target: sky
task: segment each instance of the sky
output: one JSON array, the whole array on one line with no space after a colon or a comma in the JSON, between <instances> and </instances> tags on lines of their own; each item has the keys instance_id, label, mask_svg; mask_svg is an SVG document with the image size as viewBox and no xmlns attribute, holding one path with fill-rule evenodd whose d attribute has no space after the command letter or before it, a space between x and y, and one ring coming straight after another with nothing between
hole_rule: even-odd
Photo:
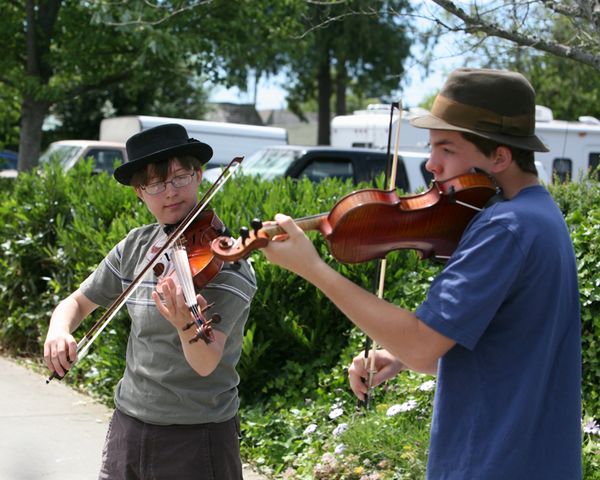
<instances>
[{"instance_id":1,"label":"sky","mask_svg":"<svg viewBox=\"0 0 600 480\"><path fill-rule=\"evenodd\" d=\"M444 82L449 72L453 69L463 65L463 59L456 55L456 46L451 40L438 43L434 50L434 59L431 63L430 73L426 78L422 78L422 69L413 59L409 59L405 65L408 81L403 85L402 100L404 105L408 107L415 107L424 99L439 90ZM257 110L280 109L286 109L285 92L281 85L286 83L282 76L267 80L263 78L259 82L256 101ZM248 92L241 92L238 88L227 89L220 87L214 87L209 101L218 102L253 103L253 79ZM413 45L411 53L416 60L423 55L418 45ZM389 96L390 92L381 92L381 96ZM419 23L427 21L417 19L417 29Z\"/></svg>"},{"instance_id":2,"label":"sky","mask_svg":"<svg viewBox=\"0 0 600 480\"><path fill-rule=\"evenodd\" d=\"M440 89L448 73L451 69L460 65L460 58L454 57L440 57L440 61L435 61L430 75L423 79L421 69L417 66L407 66L407 70L409 81L403 92L403 103L411 107L417 106L423 99ZM282 109L286 108L285 91L280 85L285 82L282 76L267 80L263 78L259 82L257 93L257 110ZM236 88L226 89L222 87L214 87L209 101L216 102L247 103L253 103L253 84L248 92L243 92ZM382 92L382 96L390 94L388 92Z\"/></svg>"},{"instance_id":3,"label":"sky","mask_svg":"<svg viewBox=\"0 0 600 480\"><path fill-rule=\"evenodd\" d=\"M406 87L403 92L403 104L411 106L416 106L426 97L432 93L436 92L442 85L446 77L446 67L435 69L426 79L422 79L418 67L409 68L410 85ZM285 97L286 93L280 85L284 80L280 77L276 77L270 80L261 79L257 91L257 110L282 109L286 107ZM252 103L253 99L253 92L242 92L236 88L227 89L220 87L215 87L210 97L210 101L215 102L248 103ZM382 92L382 95L388 94L390 92Z\"/></svg>"}]
</instances>

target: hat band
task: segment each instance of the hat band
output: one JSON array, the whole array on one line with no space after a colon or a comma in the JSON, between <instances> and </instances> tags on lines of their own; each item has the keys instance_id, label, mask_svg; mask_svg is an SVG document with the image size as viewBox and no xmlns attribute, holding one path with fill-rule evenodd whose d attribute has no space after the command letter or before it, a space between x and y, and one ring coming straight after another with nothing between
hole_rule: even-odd
<instances>
[{"instance_id":1,"label":"hat band","mask_svg":"<svg viewBox=\"0 0 600 480\"><path fill-rule=\"evenodd\" d=\"M526 114L515 116L505 116L497 114L489 110L457 102L441 95L437 95L431 110L431 114L445 121L453 126L492 133L499 133L517 136L530 136L534 135L535 129L535 122L530 114Z\"/></svg>"}]
</instances>

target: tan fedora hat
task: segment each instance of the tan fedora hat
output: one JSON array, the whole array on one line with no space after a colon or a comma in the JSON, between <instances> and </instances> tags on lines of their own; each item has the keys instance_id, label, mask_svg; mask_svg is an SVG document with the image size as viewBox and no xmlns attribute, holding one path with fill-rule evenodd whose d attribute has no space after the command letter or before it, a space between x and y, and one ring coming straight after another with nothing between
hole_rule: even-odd
<instances>
[{"instance_id":1,"label":"tan fedora hat","mask_svg":"<svg viewBox=\"0 0 600 480\"><path fill-rule=\"evenodd\" d=\"M487 69L478 69L460 68L451 73L434 102L430 113L411 119L410 123L415 127L439 130L449 130L467 132L511 146L532 151L545 152L549 150L535 134L535 91L524 76L515 72Z\"/></svg>"}]
</instances>

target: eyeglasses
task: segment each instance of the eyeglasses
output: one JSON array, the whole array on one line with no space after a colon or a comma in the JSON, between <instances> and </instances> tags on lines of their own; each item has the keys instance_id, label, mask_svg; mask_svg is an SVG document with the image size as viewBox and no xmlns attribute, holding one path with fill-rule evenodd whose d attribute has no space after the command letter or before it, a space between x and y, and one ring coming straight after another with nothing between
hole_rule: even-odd
<instances>
[{"instance_id":1,"label":"eyeglasses","mask_svg":"<svg viewBox=\"0 0 600 480\"><path fill-rule=\"evenodd\" d=\"M190 184L196 172L194 170L191 174L187 174L175 176L169 181L165 181L157 182L146 185L139 186L150 195L156 195L165 191L168 184L172 184L174 188L181 188Z\"/></svg>"}]
</instances>

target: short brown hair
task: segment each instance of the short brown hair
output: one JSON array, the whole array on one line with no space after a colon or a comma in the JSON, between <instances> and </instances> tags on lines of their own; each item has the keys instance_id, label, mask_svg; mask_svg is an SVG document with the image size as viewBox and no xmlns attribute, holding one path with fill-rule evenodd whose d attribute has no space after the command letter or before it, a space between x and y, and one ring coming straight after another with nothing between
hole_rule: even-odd
<instances>
[{"instance_id":1,"label":"short brown hair","mask_svg":"<svg viewBox=\"0 0 600 480\"><path fill-rule=\"evenodd\" d=\"M534 160L534 152L503 144L499 142L478 136L469 132L460 132L465 139L471 143L473 143L480 152L489 157L498 147L503 146L511 150L513 158L520 170L526 173L532 173L538 175Z\"/></svg>"},{"instance_id":2,"label":"short brown hair","mask_svg":"<svg viewBox=\"0 0 600 480\"><path fill-rule=\"evenodd\" d=\"M183 156L171 157L165 160L149 164L144 168L135 172L131 178L131 185L136 186L145 185L150 175L157 177L160 181L164 181L168 178L169 166L171 162L177 160L181 166L187 169L192 169L196 171L201 169L202 163L195 157L187 155Z\"/></svg>"}]
</instances>

